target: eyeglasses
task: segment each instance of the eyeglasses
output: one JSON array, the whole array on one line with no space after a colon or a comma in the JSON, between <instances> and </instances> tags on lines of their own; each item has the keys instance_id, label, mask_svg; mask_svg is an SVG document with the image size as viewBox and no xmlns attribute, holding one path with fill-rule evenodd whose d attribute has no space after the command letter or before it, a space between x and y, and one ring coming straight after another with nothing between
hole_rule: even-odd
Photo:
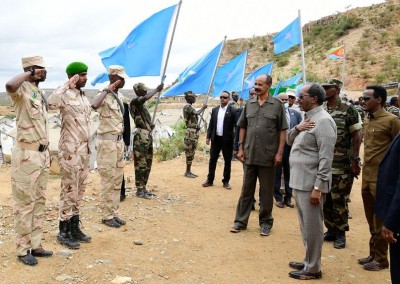
<instances>
[{"instance_id":1,"label":"eyeglasses","mask_svg":"<svg viewBox=\"0 0 400 284\"><path fill-rule=\"evenodd\" d=\"M307 94L301 94L299 97L299 99L302 99L307 96L311 96Z\"/></svg>"},{"instance_id":2,"label":"eyeglasses","mask_svg":"<svg viewBox=\"0 0 400 284\"><path fill-rule=\"evenodd\" d=\"M371 99L373 98L370 97L362 97L364 102L366 102L370 100Z\"/></svg>"},{"instance_id":3,"label":"eyeglasses","mask_svg":"<svg viewBox=\"0 0 400 284\"><path fill-rule=\"evenodd\" d=\"M228 99L229 97L224 96L220 96L220 99Z\"/></svg>"}]
</instances>

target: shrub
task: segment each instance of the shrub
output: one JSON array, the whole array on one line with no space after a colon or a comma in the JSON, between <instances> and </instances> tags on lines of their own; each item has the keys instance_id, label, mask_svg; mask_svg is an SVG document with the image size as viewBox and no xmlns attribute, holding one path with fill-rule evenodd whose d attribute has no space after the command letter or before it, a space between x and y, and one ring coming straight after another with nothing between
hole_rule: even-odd
<instances>
[{"instance_id":1,"label":"shrub","mask_svg":"<svg viewBox=\"0 0 400 284\"><path fill-rule=\"evenodd\" d=\"M175 132L171 138L165 139L165 138L160 140L160 144L159 148L157 148L155 152L155 156L156 156L158 161L165 161L173 159L180 155L184 150L184 139L186 128L184 121L180 121L172 127Z\"/></svg>"}]
</instances>

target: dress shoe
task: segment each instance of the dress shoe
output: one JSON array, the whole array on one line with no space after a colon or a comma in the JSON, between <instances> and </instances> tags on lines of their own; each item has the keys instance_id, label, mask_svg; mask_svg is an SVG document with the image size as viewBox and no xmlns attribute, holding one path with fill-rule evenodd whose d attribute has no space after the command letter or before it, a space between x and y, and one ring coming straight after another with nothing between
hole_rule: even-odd
<instances>
[{"instance_id":1,"label":"dress shoe","mask_svg":"<svg viewBox=\"0 0 400 284\"><path fill-rule=\"evenodd\" d=\"M120 198L120 202L124 201L126 199L126 195L121 195Z\"/></svg>"},{"instance_id":2,"label":"dress shoe","mask_svg":"<svg viewBox=\"0 0 400 284\"><path fill-rule=\"evenodd\" d=\"M38 260L30 253L28 251L27 255L23 256L17 256L18 260L24 264L26 265L33 266L38 264Z\"/></svg>"},{"instance_id":3,"label":"dress shoe","mask_svg":"<svg viewBox=\"0 0 400 284\"><path fill-rule=\"evenodd\" d=\"M235 225L230 229L230 232L234 233L238 233L242 230L244 230L247 228L242 226L241 226L237 224L233 224Z\"/></svg>"},{"instance_id":4,"label":"dress shoe","mask_svg":"<svg viewBox=\"0 0 400 284\"><path fill-rule=\"evenodd\" d=\"M389 266L389 264L388 263L384 264L379 263L375 261L371 261L363 265L364 269L371 271L379 271L383 269L387 269Z\"/></svg>"},{"instance_id":5,"label":"dress shoe","mask_svg":"<svg viewBox=\"0 0 400 284\"><path fill-rule=\"evenodd\" d=\"M303 262L299 262L291 261L293 262L289 262L289 267L293 268L291 269L301 270L303 269L305 265L304 264Z\"/></svg>"},{"instance_id":6,"label":"dress shoe","mask_svg":"<svg viewBox=\"0 0 400 284\"><path fill-rule=\"evenodd\" d=\"M289 272L289 276L292 278L303 280L307 280L318 279L322 278L322 274L321 271L316 273L312 273L304 271L305 270L301 270L299 271L295 271Z\"/></svg>"},{"instance_id":7,"label":"dress shoe","mask_svg":"<svg viewBox=\"0 0 400 284\"><path fill-rule=\"evenodd\" d=\"M114 220L114 218L111 219L107 220L102 220L102 223L109 227L118 228L119 228L122 226Z\"/></svg>"},{"instance_id":8,"label":"dress shoe","mask_svg":"<svg viewBox=\"0 0 400 284\"><path fill-rule=\"evenodd\" d=\"M228 183L223 183L223 187L226 189L230 190L231 188L230 184Z\"/></svg>"},{"instance_id":9,"label":"dress shoe","mask_svg":"<svg viewBox=\"0 0 400 284\"><path fill-rule=\"evenodd\" d=\"M367 263L372 262L374 258L371 256L367 256L369 257L359 259L357 260L359 264L363 265Z\"/></svg>"},{"instance_id":10,"label":"dress shoe","mask_svg":"<svg viewBox=\"0 0 400 284\"><path fill-rule=\"evenodd\" d=\"M202 186L205 187L213 186L213 182L211 182L207 180L203 183L202 182Z\"/></svg>"},{"instance_id":11,"label":"dress shoe","mask_svg":"<svg viewBox=\"0 0 400 284\"><path fill-rule=\"evenodd\" d=\"M261 230L260 235L263 236L268 236L270 235L270 231L271 229L267 227L262 227Z\"/></svg>"},{"instance_id":12,"label":"dress shoe","mask_svg":"<svg viewBox=\"0 0 400 284\"><path fill-rule=\"evenodd\" d=\"M288 207L293 208L294 208L294 204L290 201L285 201L284 204L285 205Z\"/></svg>"},{"instance_id":13,"label":"dress shoe","mask_svg":"<svg viewBox=\"0 0 400 284\"><path fill-rule=\"evenodd\" d=\"M279 201L278 201L275 203L277 207L282 208L284 208L284 206L283 202Z\"/></svg>"},{"instance_id":14,"label":"dress shoe","mask_svg":"<svg viewBox=\"0 0 400 284\"><path fill-rule=\"evenodd\" d=\"M116 222L121 225L121 226L126 225L126 221L123 220L118 217L114 217L115 222Z\"/></svg>"},{"instance_id":15,"label":"dress shoe","mask_svg":"<svg viewBox=\"0 0 400 284\"><path fill-rule=\"evenodd\" d=\"M51 251L47 251L42 248L37 249L33 250L32 250L31 254L35 257L48 257L53 255L53 252Z\"/></svg>"},{"instance_id":16,"label":"dress shoe","mask_svg":"<svg viewBox=\"0 0 400 284\"><path fill-rule=\"evenodd\" d=\"M335 249L341 249L345 248L346 243L346 239L345 232L340 232L338 233L333 245Z\"/></svg>"},{"instance_id":17,"label":"dress shoe","mask_svg":"<svg viewBox=\"0 0 400 284\"><path fill-rule=\"evenodd\" d=\"M255 211L255 206L253 202L251 209L253 211Z\"/></svg>"},{"instance_id":18,"label":"dress shoe","mask_svg":"<svg viewBox=\"0 0 400 284\"><path fill-rule=\"evenodd\" d=\"M335 241L337 236L338 235L334 232L328 230L328 232L327 230L324 234L324 241L331 242L331 241Z\"/></svg>"}]
</instances>

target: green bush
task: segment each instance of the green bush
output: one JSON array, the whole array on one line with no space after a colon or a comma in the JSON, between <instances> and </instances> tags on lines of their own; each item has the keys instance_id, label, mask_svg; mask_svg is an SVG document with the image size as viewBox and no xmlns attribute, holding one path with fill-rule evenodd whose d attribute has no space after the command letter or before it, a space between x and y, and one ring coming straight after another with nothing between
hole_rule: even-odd
<instances>
[{"instance_id":1,"label":"green bush","mask_svg":"<svg viewBox=\"0 0 400 284\"><path fill-rule=\"evenodd\" d=\"M180 155L184 150L184 141L185 133L186 129L184 121L180 121L172 127L174 129L175 133L173 136L167 139L161 139L159 148L156 149L155 154L158 161L165 161L173 159Z\"/></svg>"}]
</instances>

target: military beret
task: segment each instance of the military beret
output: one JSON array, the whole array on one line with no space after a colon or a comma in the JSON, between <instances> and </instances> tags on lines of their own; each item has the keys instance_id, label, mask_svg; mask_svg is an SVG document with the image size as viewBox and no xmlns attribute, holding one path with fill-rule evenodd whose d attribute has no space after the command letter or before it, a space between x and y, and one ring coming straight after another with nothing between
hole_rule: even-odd
<instances>
[{"instance_id":1,"label":"military beret","mask_svg":"<svg viewBox=\"0 0 400 284\"><path fill-rule=\"evenodd\" d=\"M85 64L81 62L72 62L74 63L70 63L66 68L66 72L68 75L72 75L79 74L85 72L87 72L88 68L89 67Z\"/></svg>"}]
</instances>

